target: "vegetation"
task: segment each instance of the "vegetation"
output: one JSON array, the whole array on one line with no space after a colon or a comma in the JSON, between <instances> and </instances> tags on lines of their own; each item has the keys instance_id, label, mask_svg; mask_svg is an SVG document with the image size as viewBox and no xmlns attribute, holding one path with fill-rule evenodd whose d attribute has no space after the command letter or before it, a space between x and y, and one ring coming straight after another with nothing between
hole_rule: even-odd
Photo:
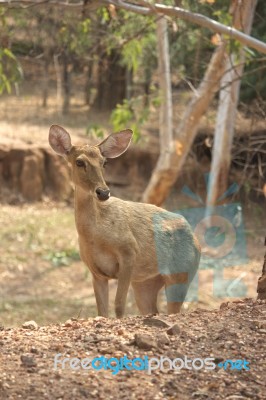
<instances>
[{"instance_id":1,"label":"vegetation","mask_svg":"<svg viewBox=\"0 0 266 400\"><path fill-rule=\"evenodd\" d=\"M1 7L1 18L0 91L10 91L13 84L23 77L19 61L25 58L41 65L43 69L43 74L51 74L51 69L57 69L55 59L57 59L59 71L57 83L65 101L62 112L68 112L71 95L71 79L80 74L85 77L84 95L87 103L99 109L114 109L117 104L123 105L124 99L128 100L141 95L146 106L149 101L149 97L157 82L155 75L157 64L156 37L155 27L156 17L139 15L113 7L100 7L96 10L73 11L63 7L55 7L47 5L22 9L16 9ZM206 29L179 19L173 20L168 19L172 78L173 88L190 88L201 80L218 39L216 35ZM264 57L250 49L242 87L241 97L246 103L257 97L265 101L265 88L266 83ZM185 9L205 15L230 26L231 16L229 9L230 2L203 0L199 2L183 0L182 5ZM265 42L265 9L263 0L259 0L252 35ZM231 51L235 46L235 41L230 41ZM174 5L174 1L166 1L165 4ZM43 95L47 96L47 88L43 90ZM28 71L24 71L26 80Z\"/></svg>"}]
</instances>

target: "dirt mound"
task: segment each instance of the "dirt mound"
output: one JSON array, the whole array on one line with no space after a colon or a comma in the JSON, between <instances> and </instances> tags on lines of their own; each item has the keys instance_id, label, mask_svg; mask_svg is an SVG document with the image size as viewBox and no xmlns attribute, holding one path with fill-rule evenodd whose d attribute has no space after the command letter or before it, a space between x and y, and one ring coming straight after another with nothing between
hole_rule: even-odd
<instances>
[{"instance_id":1,"label":"dirt mound","mask_svg":"<svg viewBox=\"0 0 266 400\"><path fill-rule=\"evenodd\" d=\"M36 201L40 200L44 194L51 195L54 199L61 200L67 199L71 194L70 177L68 168L64 160L55 155L48 148L23 145L10 147L2 145L0 149L0 201L7 201L10 203L16 203L23 200L32 201Z\"/></svg>"},{"instance_id":2,"label":"dirt mound","mask_svg":"<svg viewBox=\"0 0 266 400\"><path fill-rule=\"evenodd\" d=\"M2 143L0 146L0 202L6 202L13 204L25 201L41 201L45 195L54 200L67 200L72 199L73 195L71 180L70 171L65 160L57 155L47 147L22 144L11 145ZM131 149L117 160L109 160L106 170L106 181L110 186L114 195L119 196L120 192L124 192L124 198L135 200L139 198L149 179L156 162L158 156L158 152L151 152L144 148L133 146Z\"/></svg>"},{"instance_id":3,"label":"dirt mound","mask_svg":"<svg viewBox=\"0 0 266 400\"><path fill-rule=\"evenodd\" d=\"M39 327L33 322L26 324L21 328L2 328L0 335L0 372L0 399L7 399L103 399L107 397L111 399L225 399L238 400L251 398L257 400L265 398L265 361L266 343L265 339L266 327L266 301L245 300L228 303L223 303L219 310L198 310L176 316L166 316L131 317L120 320L99 317L87 319L73 319L61 324ZM131 364L119 371L117 360L122 358L125 366L126 355L128 360L139 358L135 365L146 370L130 370ZM95 369L86 369L91 361L85 359L102 356L108 358L115 357L112 364L102 358L95 365ZM175 361L171 370L169 361L164 361L164 371L160 369L161 356ZM210 370L206 368L207 363L206 358L212 358ZM68 358L64 369L61 362L64 358ZM149 374L146 368L147 364L152 369ZM55 369L55 358L56 354L58 362ZM72 365L70 369L70 360L73 356Z\"/></svg>"}]
</instances>

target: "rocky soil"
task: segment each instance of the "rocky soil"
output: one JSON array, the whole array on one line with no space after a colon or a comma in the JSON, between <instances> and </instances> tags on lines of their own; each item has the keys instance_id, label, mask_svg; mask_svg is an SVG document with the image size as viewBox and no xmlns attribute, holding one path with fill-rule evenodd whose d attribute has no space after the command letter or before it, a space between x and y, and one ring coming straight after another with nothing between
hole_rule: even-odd
<instances>
[{"instance_id":1,"label":"rocky soil","mask_svg":"<svg viewBox=\"0 0 266 400\"><path fill-rule=\"evenodd\" d=\"M266 399L266 360L266 300L245 299L221 304L220 309L212 310L199 309L176 316L170 315L129 317L121 320L98 317L86 319L71 319L65 323L38 327L35 322L29 322L18 328L1 327L0 336L0 399L7 399L107 399L200 399L255 400ZM80 367L80 359L102 356L120 358L125 356L129 359L149 357L149 363L153 357L167 357L172 360L177 359L175 369L169 370L169 361L164 362L164 371L157 368L149 373L145 370L124 370L114 373L116 363L114 359L111 369L71 369L68 361L63 369L61 362L64 358L77 358L72 366ZM187 359L187 367L193 365L189 360L212 357L215 364L214 369L194 369L201 365L201 361L196 361L192 369L180 368L183 360ZM55 357L59 352L58 365L55 369ZM235 363L224 364L229 359ZM151 365L155 368L155 360Z\"/></svg>"}]
</instances>

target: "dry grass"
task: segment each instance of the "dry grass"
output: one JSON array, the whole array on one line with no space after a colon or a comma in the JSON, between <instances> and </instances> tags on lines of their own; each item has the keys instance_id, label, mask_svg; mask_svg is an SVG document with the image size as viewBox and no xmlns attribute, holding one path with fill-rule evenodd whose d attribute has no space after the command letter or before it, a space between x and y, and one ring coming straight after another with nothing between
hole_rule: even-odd
<instances>
[{"instance_id":1,"label":"dry grass","mask_svg":"<svg viewBox=\"0 0 266 400\"><path fill-rule=\"evenodd\" d=\"M1 207L0 222L1 227L0 236L0 319L3 324L11 325L17 325L32 318L40 324L55 322L62 322L71 317L88 317L96 314L95 301L91 283L90 274L82 262L78 260L78 247L76 230L74 224L73 209L64 205L47 202L33 205L25 205L18 207L5 205ZM257 280L261 270L264 249L262 243L261 232L248 225L248 250L250 257L249 264L239 267L225 269L225 279L235 279L241 275L248 289L248 297L255 297L256 293ZM199 271L199 304L187 303L184 308L194 308L198 305L205 308L213 308L225 300L213 297L213 271ZM128 299L128 313L133 315L137 312L132 292L130 292ZM113 305L116 283L112 280L110 306L113 316ZM161 297L161 311L165 311L164 293Z\"/></svg>"}]
</instances>

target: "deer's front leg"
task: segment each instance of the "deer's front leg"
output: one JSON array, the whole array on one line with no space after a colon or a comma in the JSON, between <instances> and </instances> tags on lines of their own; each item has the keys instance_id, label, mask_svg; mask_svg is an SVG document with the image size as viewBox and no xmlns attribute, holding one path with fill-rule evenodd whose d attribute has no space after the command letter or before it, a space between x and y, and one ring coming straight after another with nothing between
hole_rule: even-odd
<instances>
[{"instance_id":1,"label":"deer's front leg","mask_svg":"<svg viewBox=\"0 0 266 400\"><path fill-rule=\"evenodd\" d=\"M93 275L93 285L96 301L98 313L99 316L108 317L109 295L109 291L108 280L103 278L103 279L98 278L97 276Z\"/></svg>"},{"instance_id":2,"label":"deer's front leg","mask_svg":"<svg viewBox=\"0 0 266 400\"><path fill-rule=\"evenodd\" d=\"M119 265L118 282L116 295L115 300L115 312L117 318L122 318L124 314L125 310L127 295L129 289L131 278L133 266L135 262L135 258L134 254L127 254L120 260Z\"/></svg>"}]
</instances>

